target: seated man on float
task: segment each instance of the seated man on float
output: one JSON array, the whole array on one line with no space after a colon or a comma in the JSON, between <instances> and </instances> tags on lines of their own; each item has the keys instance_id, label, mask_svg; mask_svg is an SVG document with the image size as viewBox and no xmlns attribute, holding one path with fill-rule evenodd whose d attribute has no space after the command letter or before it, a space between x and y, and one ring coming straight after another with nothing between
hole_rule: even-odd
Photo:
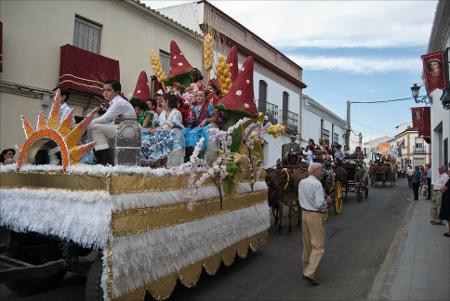
<instances>
[{"instance_id":1,"label":"seated man on float","mask_svg":"<svg viewBox=\"0 0 450 301\"><path fill-rule=\"evenodd\" d=\"M363 154L361 149L359 146L355 148L355 152L353 154L356 158L357 159L364 159L364 154Z\"/></svg>"},{"instance_id":2,"label":"seated man on float","mask_svg":"<svg viewBox=\"0 0 450 301\"><path fill-rule=\"evenodd\" d=\"M113 156L108 144L108 139L115 138L118 120L123 119L136 120L136 113L132 105L127 100L120 96L121 88L121 84L115 80L109 80L104 82L103 87L104 91L103 94L105 101L109 103L109 107L103 115L93 120L92 121L88 129L88 139L95 142L94 152L98 163L105 165L110 164L112 165L114 161Z\"/></svg>"},{"instance_id":3,"label":"seated man on float","mask_svg":"<svg viewBox=\"0 0 450 301\"><path fill-rule=\"evenodd\" d=\"M207 130L212 127L217 127L217 118L215 114L215 108L213 104L207 102L207 94L206 90L202 88L197 90L194 92L196 104L192 109L192 113L189 120L190 124L190 128L185 129L186 143L186 154L185 161L187 161L197 143L202 137L205 138L203 146L201 150L200 157L203 157L208 143L209 134L208 134Z\"/></svg>"},{"instance_id":4,"label":"seated man on float","mask_svg":"<svg viewBox=\"0 0 450 301\"><path fill-rule=\"evenodd\" d=\"M301 161L299 158L301 154L301 149L300 144L296 143L296 136L292 134L290 138L292 142L282 145L282 160L284 165L288 165L297 164Z\"/></svg>"},{"instance_id":5,"label":"seated man on float","mask_svg":"<svg viewBox=\"0 0 450 301\"><path fill-rule=\"evenodd\" d=\"M341 145L339 144L337 144L335 148L334 156L334 160L335 158L336 162L340 162L344 157L344 154L341 150Z\"/></svg>"}]
</instances>

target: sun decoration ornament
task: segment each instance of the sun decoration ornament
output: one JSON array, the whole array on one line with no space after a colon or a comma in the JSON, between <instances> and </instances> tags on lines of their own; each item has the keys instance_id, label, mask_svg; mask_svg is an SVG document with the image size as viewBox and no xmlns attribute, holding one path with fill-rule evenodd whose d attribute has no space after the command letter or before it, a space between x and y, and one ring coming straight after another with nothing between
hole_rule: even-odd
<instances>
[{"instance_id":1,"label":"sun decoration ornament","mask_svg":"<svg viewBox=\"0 0 450 301\"><path fill-rule=\"evenodd\" d=\"M44 115L41 111L38 116L36 130L34 130L29 121L22 115L22 125L25 133L26 141L20 151L17 167L19 171L23 164L31 161L27 157L28 153L35 143L44 139L48 139L54 141L60 149L63 170L66 170L69 165L78 163L81 157L94 147L95 143L93 142L78 145L83 135L98 109L98 108L93 109L84 120L73 127L71 125L74 114L73 109L65 117L61 122L60 119L60 106L61 108L59 89L55 96L48 120L46 120Z\"/></svg>"}]
</instances>

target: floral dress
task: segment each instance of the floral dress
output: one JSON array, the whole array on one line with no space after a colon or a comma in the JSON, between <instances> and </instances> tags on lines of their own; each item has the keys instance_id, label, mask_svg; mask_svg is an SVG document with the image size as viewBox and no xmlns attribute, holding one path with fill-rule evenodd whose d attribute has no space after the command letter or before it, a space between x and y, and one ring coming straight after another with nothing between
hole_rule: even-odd
<instances>
[{"instance_id":1,"label":"floral dress","mask_svg":"<svg viewBox=\"0 0 450 301\"><path fill-rule=\"evenodd\" d=\"M183 135L177 134L175 130L176 128L183 129L181 112L176 109L173 109L167 117L165 109L161 112L158 119L159 125L155 132L151 132L144 128L141 133L141 163L152 163L161 158L166 157L172 152L183 146Z\"/></svg>"},{"instance_id":2,"label":"floral dress","mask_svg":"<svg viewBox=\"0 0 450 301\"><path fill-rule=\"evenodd\" d=\"M184 131L185 137L186 147L195 147L198 141L203 137L204 139L204 143L201 151L205 150L208 144L209 137L208 130L211 126L210 124L204 126L200 126L201 122L206 119L210 118L214 115L215 107L210 103L206 103L201 106L198 105L194 106L192 110L195 118L195 121L192 128L186 128Z\"/></svg>"}]
</instances>

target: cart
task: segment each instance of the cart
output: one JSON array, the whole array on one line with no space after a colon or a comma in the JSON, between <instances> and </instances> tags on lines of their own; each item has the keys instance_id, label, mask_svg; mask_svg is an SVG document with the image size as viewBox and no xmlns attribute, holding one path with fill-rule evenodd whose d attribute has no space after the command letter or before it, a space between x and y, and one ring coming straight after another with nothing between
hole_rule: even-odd
<instances>
[{"instance_id":1,"label":"cart","mask_svg":"<svg viewBox=\"0 0 450 301\"><path fill-rule=\"evenodd\" d=\"M357 202L360 202L364 199L368 199L369 188L369 184L368 173L363 161L359 159L343 159L336 169L337 178L343 183L345 190L345 199L346 201L349 192L355 193Z\"/></svg>"}]
</instances>

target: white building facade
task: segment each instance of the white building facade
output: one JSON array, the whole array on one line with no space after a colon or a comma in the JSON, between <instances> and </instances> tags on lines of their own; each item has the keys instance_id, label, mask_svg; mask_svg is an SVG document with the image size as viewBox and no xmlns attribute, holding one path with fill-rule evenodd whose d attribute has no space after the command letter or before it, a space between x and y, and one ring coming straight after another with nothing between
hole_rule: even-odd
<instances>
[{"instance_id":1,"label":"white building facade","mask_svg":"<svg viewBox=\"0 0 450 301\"><path fill-rule=\"evenodd\" d=\"M400 168L406 168L409 164L414 168L417 166L424 166L430 163L431 159L430 144L427 143L424 138L418 135L418 130L410 126L405 126L407 127L399 128L397 133L395 137L395 143L398 148L398 156L397 161L399 164Z\"/></svg>"},{"instance_id":2,"label":"white building facade","mask_svg":"<svg viewBox=\"0 0 450 301\"><path fill-rule=\"evenodd\" d=\"M303 107L302 134L302 144L306 144L308 139L313 139L317 145L323 141L328 141L328 144L336 144L345 145L346 121L331 111L309 96L304 94L303 97L303 101L304 109Z\"/></svg>"},{"instance_id":3,"label":"white building facade","mask_svg":"<svg viewBox=\"0 0 450 301\"><path fill-rule=\"evenodd\" d=\"M444 109L441 99L443 95L444 91L440 89L436 89L430 94L431 102L431 157L432 165L436 168L432 168L432 183L438 176L438 171L437 167L441 165L445 165L449 168L450 150L449 143L450 137L450 109ZM448 1L440 0L437 5L436 11L431 34L429 39L428 52L431 52L448 50L450 46L450 2ZM447 74L447 97L450 98L450 83L448 80L449 76ZM447 61L447 73L450 69Z\"/></svg>"},{"instance_id":4,"label":"white building facade","mask_svg":"<svg viewBox=\"0 0 450 301\"><path fill-rule=\"evenodd\" d=\"M389 143L393 138L388 136L384 136L374 139L373 139L364 143L362 149L365 155L365 158L367 162L373 161L376 159L376 155L380 153L381 149L380 148L380 144Z\"/></svg>"}]
</instances>

